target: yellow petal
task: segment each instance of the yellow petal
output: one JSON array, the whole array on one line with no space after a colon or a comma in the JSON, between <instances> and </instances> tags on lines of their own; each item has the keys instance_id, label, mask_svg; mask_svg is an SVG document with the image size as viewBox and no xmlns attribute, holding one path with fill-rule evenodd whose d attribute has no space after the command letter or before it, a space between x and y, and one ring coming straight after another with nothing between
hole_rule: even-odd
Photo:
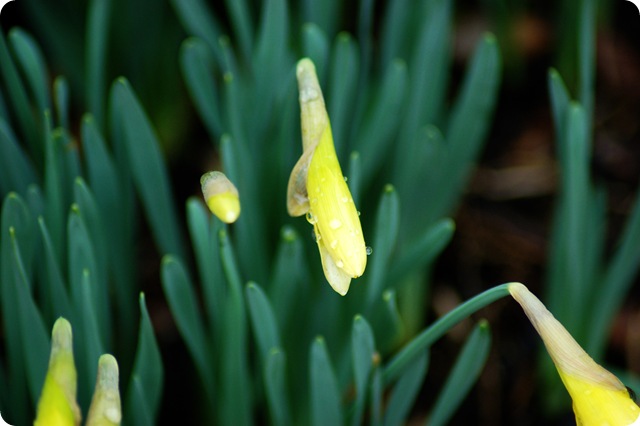
<instances>
[{"instance_id":1,"label":"yellow petal","mask_svg":"<svg viewBox=\"0 0 640 426\"><path fill-rule=\"evenodd\" d=\"M351 276L346 273L343 269L337 266L333 258L326 248L324 239L316 235L316 238L319 249L322 264L325 277L333 289L339 294L343 296L346 295L349 289L351 280Z\"/></svg>"},{"instance_id":2,"label":"yellow petal","mask_svg":"<svg viewBox=\"0 0 640 426\"><path fill-rule=\"evenodd\" d=\"M307 181L307 187L311 214L315 222L318 234L323 239L327 252L331 256L337 267L353 278L361 276L365 269L367 260L366 249L359 216L339 165L332 139L331 130L327 125L310 163Z\"/></svg>"},{"instance_id":3,"label":"yellow petal","mask_svg":"<svg viewBox=\"0 0 640 426\"><path fill-rule=\"evenodd\" d=\"M51 351L48 369L40 398L38 402L37 415L34 422L34 426L70 426L79 425L81 418L80 410L76 402L77 384L77 375L74 362L72 343L72 331L70 323L65 318L59 318L53 326L52 335Z\"/></svg>"},{"instance_id":4,"label":"yellow petal","mask_svg":"<svg viewBox=\"0 0 640 426\"><path fill-rule=\"evenodd\" d=\"M119 390L119 373L117 361L111 354L105 354L100 357L99 361L97 379L93 397L87 418L86 426L115 426L120 425L122 419L121 404Z\"/></svg>"},{"instance_id":5,"label":"yellow petal","mask_svg":"<svg viewBox=\"0 0 640 426\"><path fill-rule=\"evenodd\" d=\"M225 223L232 223L236 221L240 214L240 204L238 191L231 181L221 172L217 171L205 173L201 178L201 184L203 195L207 205L213 214Z\"/></svg>"},{"instance_id":6,"label":"yellow petal","mask_svg":"<svg viewBox=\"0 0 640 426\"><path fill-rule=\"evenodd\" d=\"M618 426L630 425L640 421L640 409L630 397L626 388L618 378L596 363L580 346L567 331L535 296L521 283L510 283L509 290L514 299L521 305L525 313L540 335L573 401L573 406L578 425L591 426L599 426L603 425Z\"/></svg>"}]
</instances>

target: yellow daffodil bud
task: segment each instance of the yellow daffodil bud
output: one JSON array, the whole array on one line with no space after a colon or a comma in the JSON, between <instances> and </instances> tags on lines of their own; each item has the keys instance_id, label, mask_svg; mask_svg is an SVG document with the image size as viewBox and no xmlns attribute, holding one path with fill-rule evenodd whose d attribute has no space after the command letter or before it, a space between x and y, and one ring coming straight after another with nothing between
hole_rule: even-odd
<instances>
[{"instance_id":1,"label":"yellow daffodil bud","mask_svg":"<svg viewBox=\"0 0 640 426\"><path fill-rule=\"evenodd\" d=\"M311 60L305 58L298 62L296 72L298 81L303 149L303 154L292 171L288 185L287 204L288 211L291 216L307 215L307 219L313 226L326 279L335 291L342 295L347 293L351 279L361 276L365 270L367 259L367 251L364 240L359 216L339 164L333 141L329 119L314 65Z\"/></svg>"},{"instance_id":2,"label":"yellow daffodil bud","mask_svg":"<svg viewBox=\"0 0 640 426\"><path fill-rule=\"evenodd\" d=\"M120 425L122 417L120 396L119 391L119 371L116 359L112 355L107 354L100 356L96 384L91 404L87 418L86 426L115 426Z\"/></svg>"},{"instance_id":3,"label":"yellow daffodil bud","mask_svg":"<svg viewBox=\"0 0 640 426\"><path fill-rule=\"evenodd\" d=\"M222 221L226 223L232 223L236 221L240 214L240 204L238 191L231 181L221 172L217 171L213 171L204 174L201 178L201 187L205 201L212 213Z\"/></svg>"},{"instance_id":4,"label":"yellow daffodil bud","mask_svg":"<svg viewBox=\"0 0 640 426\"><path fill-rule=\"evenodd\" d=\"M74 360L72 345L73 341L71 325L65 318L59 318L53 326L50 358L49 365L41 395L38 404L36 418L34 422L34 426L74 426L80 424L81 416L76 400L77 386L77 375Z\"/></svg>"},{"instance_id":5,"label":"yellow daffodil bud","mask_svg":"<svg viewBox=\"0 0 640 426\"><path fill-rule=\"evenodd\" d=\"M579 345L568 332L533 294L521 283L512 283L508 287L511 295L522 307L525 313L540 335L573 401L573 406L578 426L619 426L640 425L640 409L630 396L628 390L617 377L596 363Z\"/></svg>"}]
</instances>

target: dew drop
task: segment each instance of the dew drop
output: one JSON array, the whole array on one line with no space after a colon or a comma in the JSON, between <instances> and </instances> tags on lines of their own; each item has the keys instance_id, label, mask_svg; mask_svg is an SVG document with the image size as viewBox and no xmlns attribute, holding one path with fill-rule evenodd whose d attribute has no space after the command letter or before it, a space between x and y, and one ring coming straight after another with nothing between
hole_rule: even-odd
<instances>
[{"instance_id":1,"label":"dew drop","mask_svg":"<svg viewBox=\"0 0 640 426\"><path fill-rule=\"evenodd\" d=\"M335 230L336 229L340 228L342 226L342 222L338 219L334 218L329 223L330 228Z\"/></svg>"},{"instance_id":2,"label":"dew drop","mask_svg":"<svg viewBox=\"0 0 640 426\"><path fill-rule=\"evenodd\" d=\"M361 212L359 211L357 211L357 215L360 216L361 214Z\"/></svg>"},{"instance_id":3,"label":"dew drop","mask_svg":"<svg viewBox=\"0 0 640 426\"><path fill-rule=\"evenodd\" d=\"M348 181L348 177L346 176L344 176L344 181L347 182Z\"/></svg>"},{"instance_id":4,"label":"dew drop","mask_svg":"<svg viewBox=\"0 0 640 426\"><path fill-rule=\"evenodd\" d=\"M311 224L315 224L317 221L316 219L311 212L307 212L306 216L306 220Z\"/></svg>"},{"instance_id":5,"label":"dew drop","mask_svg":"<svg viewBox=\"0 0 640 426\"><path fill-rule=\"evenodd\" d=\"M339 260L336 262L336 266L339 268L343 268L344 264L342 260Z\"/></svg>"},{"instance_id":6,"label":"dew drop","mask_svg":"<svg viewBox=\"0 0 640 426\"><path fill-rule=\"evenodd\" d=\"M348 201L348 197L344 196L341 199L342 203L347 203Z\"/></svg>"},{"instance_id":7,"label":"dew drop","mask_svg":"<svg viewBox=\"0 0 640 426\"><path fill-rule=\"evenodd\" d=\"M373 250L372 247L368 246L366 246L365 251L368 256L372 254Z\"/></svg>"},{"instance_id":8,"label":"dew drop","mask_svg":"<svg viewBox=\"0 0 640 426\"><path fill-rule=\"evenodd\" d=\"M337 246L338 241L337 240L333 240L332 242L331 240L330 247L333 249L335 249Z\"/></svg>"}]
</instances>

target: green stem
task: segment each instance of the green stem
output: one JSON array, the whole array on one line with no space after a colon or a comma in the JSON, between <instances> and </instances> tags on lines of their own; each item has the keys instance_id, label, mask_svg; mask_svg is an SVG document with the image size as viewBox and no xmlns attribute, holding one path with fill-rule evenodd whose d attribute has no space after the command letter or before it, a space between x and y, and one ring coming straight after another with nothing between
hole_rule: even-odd
<instances>
[{"instance_id":1,"label":"green stem","mask_svg":"<svg viewBox=\"0 0 640 426\"><path fill-rule=\"evenodd\" d=\"M383 370L383 382L388 383L394 380L403 370L412 361L459 322L481 309L495 301L509 294L508 287L509 283L505 283L490 289L478 295L459 306L441 318L415 338L396 355Z\"/></svg>"}]
</instances>

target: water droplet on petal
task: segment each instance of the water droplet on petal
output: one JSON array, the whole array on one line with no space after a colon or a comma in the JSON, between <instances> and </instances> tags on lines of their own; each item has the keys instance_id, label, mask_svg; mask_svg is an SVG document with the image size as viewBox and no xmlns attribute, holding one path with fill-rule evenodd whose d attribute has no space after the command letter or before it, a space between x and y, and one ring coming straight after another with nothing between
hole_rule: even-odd
<instances>
[{"instance_id":1,"label":"water droplet on petal","mask_svg":"<svg viewBox=\"0 0 640 426\"><path fill-rule=\"evenodd\" d=\"M360 216L361 214L361 212L359 211L357 211L357 215Z\"/></svg>"},{"instance_id":2,"label":"water droplet on petal","mask_svg":"<svg viewBox=\"0 0 640 426\"><path fill-rule=\"evenodd\" d=\"M348 197L344 196L341 198L341 200L343 203L347 203L348 201Z\"/></svg>"},{"instance_id":3,"label":"water droplet on petal","mask_svg":"<svg viewBox=\"0 0 640 426\"><path fill-rule=\"evenodd\" d=\"M336 260L336 265L338 268L342 268L344 265L343 261L342 260L338 260L337 262Z\"/></svg>"},{"instance_id":4,"label":"water droplet on petal","mask_svg":"<svg viewBox=\"0 0 640 426\"><path fill-rule=\"evenodd\" d=\"M346 176L344 176L344 181L347 182L348 181L348 177Z\"/></svg>"},{"instance_id":5,"label":"water droplet on petal","mask_svg":"<svg viewBox=\"0 0 640 426\"><path fill-rule=\"evenodd\" d=\"M330 228L335 230L336 229L340 228L342 226L342 222L338 219L334 218L329 223Z\"/></svg>"},{"instance_id":6,"label":"water droplet on petal","mask_svg":"<svg viewBox=\"0 0 640 426\"><path fill-rule=\"evenodd\" d=\"M333 249L335 249L337 246L338 241L337 240L333 240L332 242L331 240L330 247Z\"/></svg>"},{"instance_id":7,"label":"water droplet on petal","mask_svg":"<svg viewBox=\"0 0 640 426\"><path fill-rule=\"evenodd\" d=\"M313 215L311 212L307 212L306 216L306 220L311 224L315 224L317 221L317 220Z\"/></svg>"},{"instance_id":8,"label":"water droplet on petal","mask_svg":"<svg viewBox=\"0 0 640 426\"><path fill-rule=\"evenodd\" d=\"M366 251L366 255L371 255L373 251L372 247L368 246L366 246L365 251Z\"/></svg>"}]
</instances>

